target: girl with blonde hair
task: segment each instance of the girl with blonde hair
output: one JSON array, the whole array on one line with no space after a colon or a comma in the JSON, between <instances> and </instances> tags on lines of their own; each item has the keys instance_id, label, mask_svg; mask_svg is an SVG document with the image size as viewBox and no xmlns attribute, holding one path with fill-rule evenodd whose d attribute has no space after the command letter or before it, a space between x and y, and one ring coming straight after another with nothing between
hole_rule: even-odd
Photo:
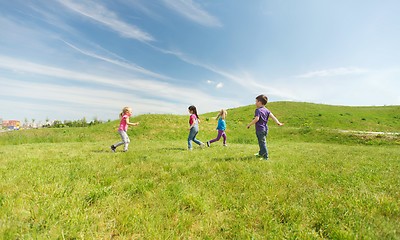
<instances>
[{"instance_id":1,"label":"girl with blonde hair","mask_svg":"<svg viewBox=\"0 0 400 240\"><path fill-rule=\"evenodd\" d=\"M218 125L216 129L217 131L218 129L218 135L216 139L211 140L207 142L207 146L210 147L211 143L215 142L220 140L221 137L223 137L223 146L227 146L226 143L226 139L227 139L225 131L226 127L225 119L227 115L227 111L223 109L221 109L216 118L217 120L218 118Z\"/></svg>"},{"instance_id":2,"label":"girl with blonde hair","mask_svg":"<svg viewBox=\"0 0 400 240\"><path fill-rule=\"evenodd\" d=\"M119 135L120 134L122 141L117 143L118 144L111 145L111 149L114 153L117 147L121 145L124 145L124 149L123 152L125 152L128 150L128 146L130 142L130 140L127 134L128 126L128 125L135 126L139 125L139 122L135 123L131 123L129 122L129 118L132 114L132 109L129 107L124 107L122 110L122 111L119 116L121 120L120 123L118 130Z\"/></svg>"}]
</instances>

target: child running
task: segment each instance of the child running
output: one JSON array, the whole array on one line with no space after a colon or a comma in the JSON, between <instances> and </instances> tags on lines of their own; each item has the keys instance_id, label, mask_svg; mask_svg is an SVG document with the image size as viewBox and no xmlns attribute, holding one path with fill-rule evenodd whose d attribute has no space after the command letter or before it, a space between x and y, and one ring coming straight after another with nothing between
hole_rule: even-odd
<instances>
[{"instance_id":1,"label":"child running","mask_svg":"<svg viewBox=\"0 0 400 240\"><path fill-rule=\"evenodd\" d=\"M247 128L250 128L251 125L255 124L256 131L256 135L257 137L260 150L259 153L254 154L255 156L260 157L262 158L260 159L268 159L268 153L267 148L266 139L268 132L268 125L267 127L268 118L270 117L280 126L284 125L285 124L279 122L279 121L271 112L271 111L264 107L268 103L268 98L264 95L260 95L256 97L256 107L254 120L248 124Z\"/></svg>"},{"instance_id":2,"label":"child running","mask_svg":"<svg viewBox=\"0 0 400 240\"><path fill-rule=\"evenodd\" d=\"M192 141L201 146L202 147L204 147L206 145L200 141L196 139L196 137L199 131L199 125L200 121L198 116L196 107L192 105L188 107L188 110L191 115L189 121L190 127L187 129L191 132L189 132L188 141L188 150L193 150L192 145L191 141Z\"/></svg>"},{"instance_id":3,"label":"child running","mask_svg":"<svg viewBox=\"0 0 400 240\"><path fill-rule=\"evenodd\" d=\"M130 140L127 134L128 125L135 126L139 125L139 122L135 123L131 123L129 122L129 118L132 114L132 109L129 107L124 107L119 115L121 119L118 131L122 139L122 141L116 144L112 145L111 144L111 149L114 153L117 147L121 145L124 145L124 149L123 152L125 152L128 150L128 146L130 142Z\"/></svg>"},{"instance_id":4,"label":"child running","mask_svg":"<svg viewBox=\"0 0 400 240\"><path fill-rule=\"evenodd\" d=\"M218 135L216 139L211 140L207 142L207 146L210 147L211 143L213 143L220 140L221 136L223 137L223 146L227 146L226 143L226 139L227 139L225 131L226 127L225 119L227 115L227 111L223 109L222 109L217 116L216 119L218 119L218 125L216 129L217 131L218 129Z\"/></svg>"}]
</instances>

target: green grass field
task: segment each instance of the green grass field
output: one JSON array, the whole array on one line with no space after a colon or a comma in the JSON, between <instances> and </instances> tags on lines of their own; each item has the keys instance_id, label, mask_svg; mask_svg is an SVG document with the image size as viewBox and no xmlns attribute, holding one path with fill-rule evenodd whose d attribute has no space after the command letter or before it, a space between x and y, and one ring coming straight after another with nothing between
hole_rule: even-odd
<instances>
[{"instance_id":1,"label":"green grass field","mask_svg":"<svg viewBox=\"0 0 400 240\"><path fill-rule=\"evenodd\" d=\"M223 147L221 141L203 149L197 147L192 151L186 151L188 116L162 115L140 115L130 121L140 121L139 127L130 127L128 134L131 138L130 151L123 154L121 147L113 154L109 147L120 140L117 130L119 120L87 128L42 129L0 133L0 239L400 239L400 135L373 135L347 132L343 133L338 130L374 131L400 133L400 106L374 107L349 107L287 102L275 102L266 105L286 126L278 127L271 122L267 140L270 159L264 162L253 156L258 150L254 129L246 129L254 114L254 105L228 110L227 125L228 147ZM210 118L217 113L201 114L199 139L204 142L216 137L216 121Z\"/></svg>"}]
</instances>

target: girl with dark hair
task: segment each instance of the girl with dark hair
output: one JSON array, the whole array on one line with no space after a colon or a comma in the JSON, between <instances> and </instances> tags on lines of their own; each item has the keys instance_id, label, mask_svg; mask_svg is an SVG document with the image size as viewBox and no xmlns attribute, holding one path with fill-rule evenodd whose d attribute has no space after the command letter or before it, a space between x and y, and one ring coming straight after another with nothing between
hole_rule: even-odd
<instances>
[{"instance_id":1,"label":"girl with dark hair","mask_svg":"<svg viewBox=\"0 0 400 240\"><path fill-rule=\"evenodd\" d=\"M191 141L192 141L201 146L202 147L204 147L206 145L200 141L196 139L196 137L199 131L199 125L200 121L198 116L196 107L192 105L193 106L189 106L188 110L191 115L189 121L190 127L187 129L191 132L189 132L188 141L188 149L191 150L193 149Z\"/></svg>"}]
</instances>

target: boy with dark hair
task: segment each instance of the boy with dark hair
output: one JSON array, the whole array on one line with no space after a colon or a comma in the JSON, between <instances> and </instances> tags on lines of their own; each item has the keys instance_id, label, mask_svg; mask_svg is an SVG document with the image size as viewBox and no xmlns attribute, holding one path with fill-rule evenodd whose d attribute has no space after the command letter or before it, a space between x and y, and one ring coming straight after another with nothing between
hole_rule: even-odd
<instances>
[{"instance_id":1,"label":"boy with dark hair","mask_svg":"<svg viewBox=\"0 0 400 240\"><path fill-rule=\"evenodd\" d=\"M255 124L256 131L256 135L258 140L260 150L258 154L255 154L256 156L261 157L264 159L268 159L268 154L266 142L266 138L268 133L268 128L267 123L270 116L279 126L281 126L285 124L279 122L279 120L264 106L268 103L268 98L264 95L260 95L256 97L256 107L254 119L251 123L248 124L247 128L250 128L251 125Z\"/></svg>"}]
</instances>

